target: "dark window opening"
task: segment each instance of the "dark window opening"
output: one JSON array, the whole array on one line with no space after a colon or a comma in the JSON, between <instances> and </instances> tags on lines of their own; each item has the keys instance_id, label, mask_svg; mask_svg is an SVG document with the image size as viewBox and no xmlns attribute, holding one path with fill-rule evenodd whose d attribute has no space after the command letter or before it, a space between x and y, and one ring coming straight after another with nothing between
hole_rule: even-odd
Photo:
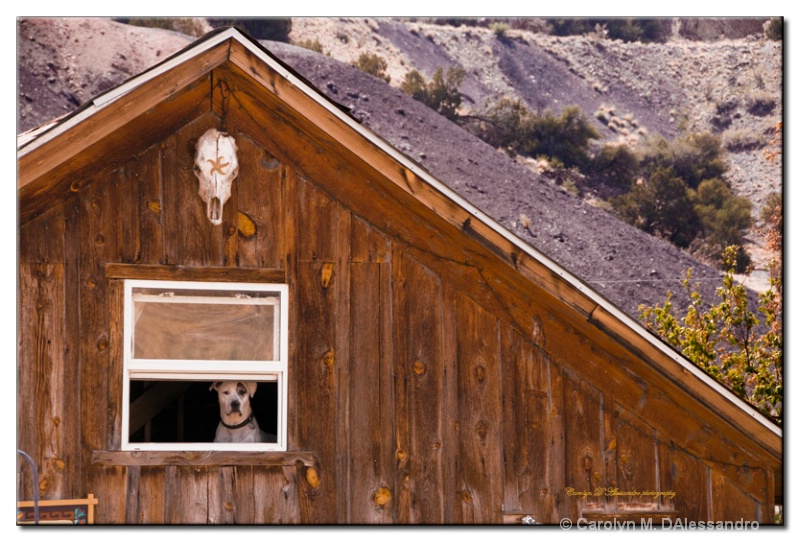
<instances>
[{"instance_id":1,"label":"dark window opening","mask_svg":"<svg viewBox=\"0 0 800 542\"><path fill-rule=\"evenodd\" d=\"M208 381L146 380L130 380L129 430L129 442L134 443L154 442L159 443L213 443L220 419L220 409L217 392L209 389L212 383ZM278 431L278 382L258 382L257 391L250 401L253 413L261 430L270 435L268 442L275 442Z\"/></svg>"}]
</instances>

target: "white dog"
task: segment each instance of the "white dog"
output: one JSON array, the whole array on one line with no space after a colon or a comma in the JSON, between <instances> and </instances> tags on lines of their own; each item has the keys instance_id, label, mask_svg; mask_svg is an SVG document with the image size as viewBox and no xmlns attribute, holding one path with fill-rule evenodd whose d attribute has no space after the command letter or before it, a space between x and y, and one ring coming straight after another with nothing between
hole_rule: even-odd
<instances>
[{"instance_id":1,"label":"white dog","mask_svg":"<svg viewBox=\"0 0 800 542\"><path fill-rule=\"evenodd\" d=\"M209 389L217 392L220 406L220 421L217 428L214 442L232 442L237 443L260 442L270 442L269 437L264 431L260 430L258 423L253 414L250 402L251 397L255 394L257 383L252 381L224 381L213 383Z\"/></svg>"}]
</instances>

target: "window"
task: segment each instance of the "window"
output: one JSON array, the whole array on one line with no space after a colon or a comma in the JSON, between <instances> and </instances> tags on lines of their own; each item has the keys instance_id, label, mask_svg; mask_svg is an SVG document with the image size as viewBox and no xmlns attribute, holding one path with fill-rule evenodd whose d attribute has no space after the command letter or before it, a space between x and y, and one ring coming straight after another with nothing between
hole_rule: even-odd
<instances>
[{"instance_id":1,"label":"window","mask_svg":"<svg viewBox=\"0 0 800 542\"><path fill-rule=\"evenodd\" d=\"M286 450L288 326L288 290L286 285L275 284L126 280L124 291L124 332L122 450ZM214 442L217 428L221 421L220 402L212 384L221 381L241 382L246 388L256 389L250 401L255 420L266 437L260 442Z\"/></svg>"}]
</instances>

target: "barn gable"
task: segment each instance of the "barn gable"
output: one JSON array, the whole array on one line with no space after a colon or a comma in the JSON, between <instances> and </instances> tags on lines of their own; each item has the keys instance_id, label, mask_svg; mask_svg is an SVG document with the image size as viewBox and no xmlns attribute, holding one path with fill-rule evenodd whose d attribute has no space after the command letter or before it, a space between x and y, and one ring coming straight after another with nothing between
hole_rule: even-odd
<instances>
[{"instance_id":1,"label":"barn gable","mask_svg":"<svg viewBox=\"0 0 800 542\"><path fill-rule=\"evenodd\" d=\"M33 385L40 400L35 411L18 407L18 436L19 447L35 452L49 496L67 498L91 492L99 496L98 521L110 523L303 522L501 523L527 515L552 524L562 517L663 516L771 521L771 508L782 493L782 433L774 425L648 333L585 284L524 243L356 121L254 41L231 29L213 33L160 65L104 95L21 146L18 153L20 238L20 385ZM123 288L130 279L287 284L289 293L288 448L277 452L132 452L121 450ZM219 227L208 222L192 169L196 139L212 126L236 137L240 170Z\"/></svg>"}]
</instances>

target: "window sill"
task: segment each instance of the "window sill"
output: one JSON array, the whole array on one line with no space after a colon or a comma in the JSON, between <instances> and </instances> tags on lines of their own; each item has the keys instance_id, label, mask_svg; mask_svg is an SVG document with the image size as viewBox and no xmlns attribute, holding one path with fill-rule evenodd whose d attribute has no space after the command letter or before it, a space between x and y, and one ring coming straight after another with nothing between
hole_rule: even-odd
<instances>
[{"instance_id":1,"label":"window sill","mask_svg":"<svg viewBox=\"0 0 800 542\"><path fill-rule=\"evenodd\" d=\"M300 464L307 466L313 466L316 462L313 452L304 451L272 452L204 451L189 451L185 452L163 451L117 451L95 450L92 455L92 464L104 466L166 466L170 465L193 466L293 466Z\"/></svg>"}]
</instances>

